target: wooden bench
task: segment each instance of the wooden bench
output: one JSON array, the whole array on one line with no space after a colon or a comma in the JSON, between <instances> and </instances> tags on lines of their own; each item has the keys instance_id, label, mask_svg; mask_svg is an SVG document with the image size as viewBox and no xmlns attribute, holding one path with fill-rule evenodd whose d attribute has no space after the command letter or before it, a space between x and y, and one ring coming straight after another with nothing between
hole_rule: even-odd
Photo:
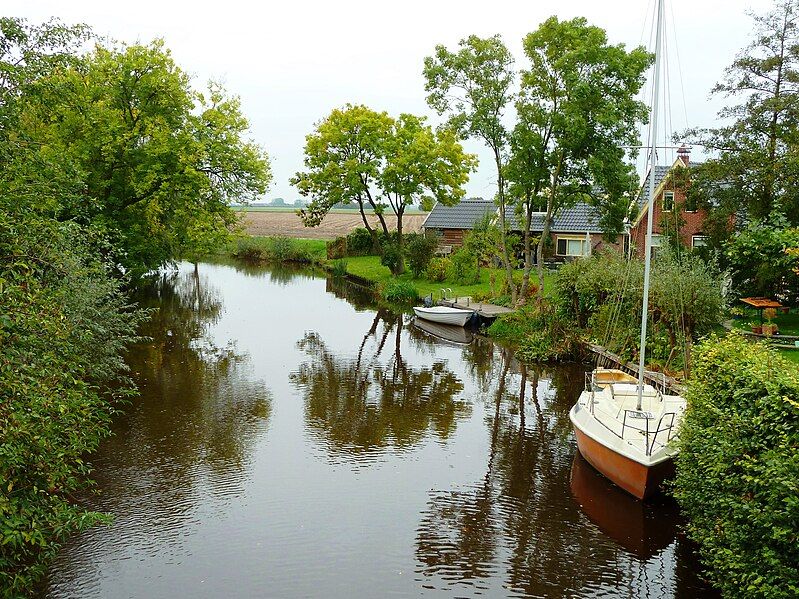
<instances>
[{"instance_id":1,"label":"wooden bench","mask_svg":"<svg viewBox=\"0 0 799 599\"><path fill-rule=\"evenodd\" d=\"M453 249L451 245L439 245L436 250L435 253L436 256L445 257L451 255Z\"/></svg>"}]
</instances>

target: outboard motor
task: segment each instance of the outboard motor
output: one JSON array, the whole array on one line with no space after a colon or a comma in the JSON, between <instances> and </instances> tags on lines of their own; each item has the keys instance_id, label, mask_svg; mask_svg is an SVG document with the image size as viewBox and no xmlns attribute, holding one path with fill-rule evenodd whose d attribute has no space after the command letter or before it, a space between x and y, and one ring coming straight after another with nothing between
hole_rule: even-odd
<instances>
[{"instance_id":1,"label":"outboard motor","mask_svg":"<svg viewBox=\"0 0 799 599\"><path fill-rule=\"evenodd\" d=\"M429 308L433 307L433 295L431 291L431 294L423 299L423 303L424 307Z\"/></svg>"}]
</instances>

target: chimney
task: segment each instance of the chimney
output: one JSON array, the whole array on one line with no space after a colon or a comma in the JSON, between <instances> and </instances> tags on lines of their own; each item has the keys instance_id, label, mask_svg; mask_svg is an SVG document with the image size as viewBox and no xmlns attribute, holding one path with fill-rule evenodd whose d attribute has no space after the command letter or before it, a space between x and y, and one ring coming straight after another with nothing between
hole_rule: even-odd
<instances>
[{"instance_id":1,"label":"chimney","mask_svg":"<svg viewBox=\"0 0 799 599\"><path fill-rule=\"evenodd\" d=\"M690 150L683 142L677 151L678 158L682 161L685 166L689 166L689 160Z\"/></svg>"}]
</instances>

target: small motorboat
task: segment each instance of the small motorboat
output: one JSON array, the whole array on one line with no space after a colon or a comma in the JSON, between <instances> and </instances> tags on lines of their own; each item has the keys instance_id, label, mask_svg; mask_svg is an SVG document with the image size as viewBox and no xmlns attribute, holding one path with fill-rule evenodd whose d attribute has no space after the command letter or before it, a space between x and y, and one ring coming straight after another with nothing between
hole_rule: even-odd
<instances>
[{"instance_id":1,"label":"small motorboat","mask_svg":"<svg viewBox=\"0 0 799 599\"><path fill-rule=\"evenodd\" d=\"M430 307L413 307L416 317L438 323L459 326L463 327L475 312L471 310L442 306L434 306Z\"/></svg>"}]
</instances>

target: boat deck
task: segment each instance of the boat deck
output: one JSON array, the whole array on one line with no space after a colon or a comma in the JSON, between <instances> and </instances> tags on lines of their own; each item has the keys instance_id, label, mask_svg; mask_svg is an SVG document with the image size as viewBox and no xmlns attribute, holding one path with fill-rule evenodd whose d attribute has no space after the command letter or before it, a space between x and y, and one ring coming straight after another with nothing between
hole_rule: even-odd
<instances>
[{"instance_id":1,"label":"boat deck","mask_svg":"<svg viewBox=\"0 0 799 599\"><path fill-rule=\"evenodd\" d=\"M495 318L500 315L514 312L513 309L484 302L471 302L469 298L455 298L453 299L447 299L439 300L438 304L445 306L462 309L471 310L475 312L482 317L487 318Z\"/></svg>"}]
</instances>

